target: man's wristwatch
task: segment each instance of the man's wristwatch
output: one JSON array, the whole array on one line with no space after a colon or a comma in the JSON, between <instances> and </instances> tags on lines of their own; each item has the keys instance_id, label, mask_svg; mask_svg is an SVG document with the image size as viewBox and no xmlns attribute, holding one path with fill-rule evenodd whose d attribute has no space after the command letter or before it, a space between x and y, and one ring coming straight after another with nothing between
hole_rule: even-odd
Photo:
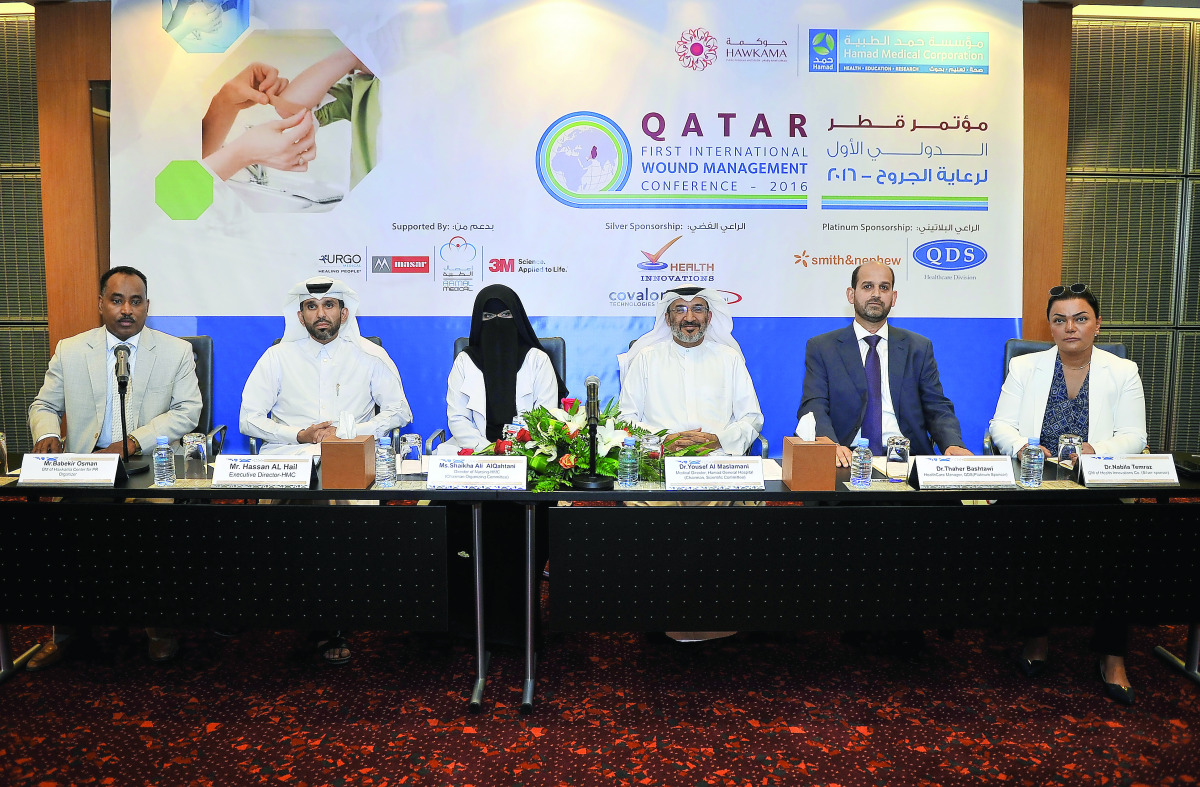
<instances>
[{"instance_id":1,"label":"man's wristwatch","mask_svg":"<svg viewBox=\"0 0 1200 787\"><path fill-rule=\"evenodd\" d=\"M129 452L130 455L140 454L141 448L140 444L136 437L132 435L128 435L126 439L132 442L132 446Z\"/></svg>"}]
</instances>

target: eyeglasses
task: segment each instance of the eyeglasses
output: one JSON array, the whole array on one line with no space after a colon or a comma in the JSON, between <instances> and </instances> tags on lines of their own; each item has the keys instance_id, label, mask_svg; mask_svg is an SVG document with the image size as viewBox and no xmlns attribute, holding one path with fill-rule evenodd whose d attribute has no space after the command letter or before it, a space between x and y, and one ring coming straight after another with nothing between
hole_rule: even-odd
<instances>
[{"instance_id":1,"label":"eyeglasses","mask_svg":"<svg viewBox=\"0 0 1200 787\"><path fill-rule=\"evenodd\" d=\"M1081 283L1075 283L1068 286L1062 285L1057 285L1049 290L1050 297L1059 297L1069 292L1078 295L1088 292L1088 285Z\"/></svg>"},{"instance_id":2,"label":"eyeglasses","mask_svg":"<svg viewBox=\"0 0 1200 787\"><path fill-rule=\"evenodd\" d=\"M668 310L680 316L687 315L690 309L692 314L701 315L708 311L708 307L700 304L689 307L683 305L672 307Z\"/></svg>"},{"instance_id":3,"label":"eyeglasses","mask_svg":"<svg viewBox=\"0 0 1200 787\"><path fill-rule=\"evenodd\" d=\"M483 312L481 316L483 321L489 321L495 318L512 319L513 317L511 310L505 310L499 313Z\"/></svg>"}]
</instances>

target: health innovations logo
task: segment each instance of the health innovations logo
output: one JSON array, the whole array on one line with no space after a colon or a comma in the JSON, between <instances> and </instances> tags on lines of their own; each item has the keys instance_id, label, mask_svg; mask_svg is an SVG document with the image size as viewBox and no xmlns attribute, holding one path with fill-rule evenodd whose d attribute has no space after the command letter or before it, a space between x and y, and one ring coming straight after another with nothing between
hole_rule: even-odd
<instances>
[{"instance_id":1,"label":"health innovations logo","mask_svg":"<svg viewBox=\"0 0 1200 787\"><path fill-rule=\"evenodd\" d=\"M718 41L707 29L698 27L684 30L675 46L675 52L682 67L689 69L696 72L703 71L716 62L718 46Z\"/></svg>"},{"instance_id":2,"label":"health innovations logo","mask_svg":"<svg viewBox=\"0 0 1200 787\"><path fill-rule=\"evenodd\" d=\"M680 235L673 238L655 252L641 251L646 260L636 264L640 270L656 272L640 275L640 281L670 284L685 284L701 286L715 281L716 264L704 262L679 262L667 263L661 259L668 249L684 237Z\"/></svg>"}]
</instances>

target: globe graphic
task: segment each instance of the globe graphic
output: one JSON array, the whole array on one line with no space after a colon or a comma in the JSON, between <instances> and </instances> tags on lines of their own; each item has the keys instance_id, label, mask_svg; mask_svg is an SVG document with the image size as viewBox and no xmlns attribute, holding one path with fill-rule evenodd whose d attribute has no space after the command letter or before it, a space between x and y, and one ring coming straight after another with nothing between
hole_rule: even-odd
<instances>
[{"instance_id":1,"label":"globe graphic","mask_svg":"<svg viewBox=\"0 0 1200 787\"><path fill-rule=\"evenodd\" d=\"M619 168L620 156L609 135L591 124L579 124L566 127L555 137L549 156L551 173L554 179L560 186L573 193L593 193L602 191L610 185Z\"/></svg>"}]
</instances>

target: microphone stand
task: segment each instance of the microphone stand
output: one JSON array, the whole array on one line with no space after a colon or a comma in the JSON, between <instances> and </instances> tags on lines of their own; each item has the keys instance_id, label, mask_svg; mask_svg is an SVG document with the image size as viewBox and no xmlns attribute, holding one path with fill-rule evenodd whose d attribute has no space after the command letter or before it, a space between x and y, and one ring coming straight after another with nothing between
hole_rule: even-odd
<instances>
[{"instance_id":1,"label":"microphone stand","mask_svg":"<svg viewBox=\"0 0 1200 787\"><path fill-rule=\"evenodd\" d=\"M597 458L597 433L599 418L599 401L590 397L587 403L588 413L588 421L587 425L589 434L590 472L575 477L572 482L572 487L576 489L599 491L613 490L615 479L609 476L598 474L596 470Z\"/></svg>"},{"instance_id":2,"label":"microphone stand","mask_svg":"<svg viewBox=\"0 0 1200 787\"><path fill-rule=\"evenodd\" d=\"M144 457L140 457L135 460L129 456L126 410L127 383L119 380L117 384L119 402L122 442L121 454L125 467L126 474L132 475L150 470L150 462Z\"/></svg>"}]
</instances>

